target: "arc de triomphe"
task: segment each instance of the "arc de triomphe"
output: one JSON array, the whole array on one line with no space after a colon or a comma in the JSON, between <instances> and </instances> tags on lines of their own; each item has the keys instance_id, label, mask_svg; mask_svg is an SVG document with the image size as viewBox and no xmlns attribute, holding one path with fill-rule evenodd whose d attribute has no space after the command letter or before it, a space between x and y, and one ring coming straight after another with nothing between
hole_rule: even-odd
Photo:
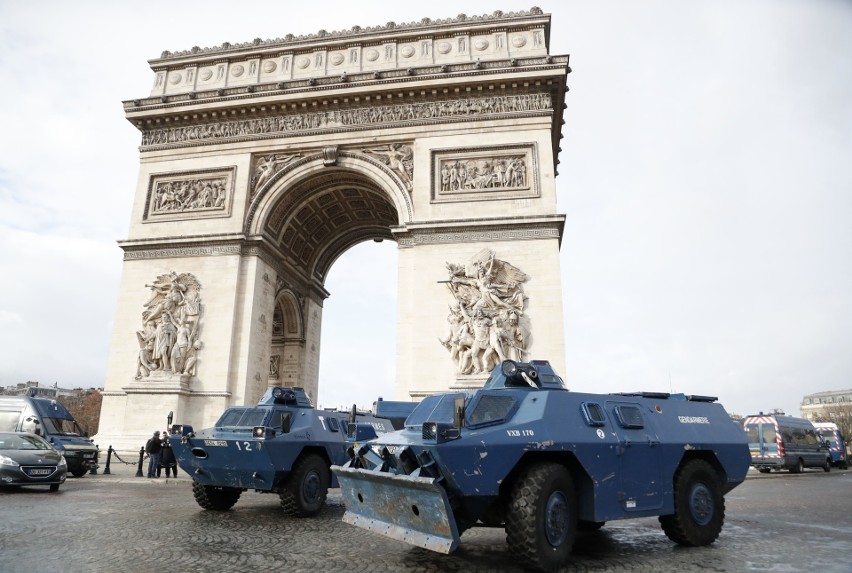
<instances>
[{"instance_id":1,"label":"arc de triomphe","mask_svg":"<svg viewBox=\"0 0 852 573\"><path fill-rule=\"evenodd\" d=\"M555 180L569 57L549 54L550 15L535 10L399 24L192 49L150 60L155 79L150 96L124 102L127 119L141 131L140 168L128 239L120 242L124 261L97 443L135 449L173 411L176 421L206 428L230 405L254 403L270 385L302 386L316 399L319 380L320 333L327 272L342 252L366 240L390 240L398 243L397 374L395 399L416 399L441 390L480 386L491 367L503 358L546 358L564 372L564 345L559 256L564 217L556 213Z\"/></svg>"}]
</instances>

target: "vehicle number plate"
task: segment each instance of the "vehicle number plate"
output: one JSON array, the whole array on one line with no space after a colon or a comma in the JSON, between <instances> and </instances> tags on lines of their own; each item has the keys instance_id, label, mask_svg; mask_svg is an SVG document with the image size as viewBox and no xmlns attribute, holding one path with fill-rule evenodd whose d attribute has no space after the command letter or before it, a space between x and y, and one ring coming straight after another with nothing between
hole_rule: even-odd
<instances>
[{"instance_id":1,"label":"vehicle number plate","mask_svg":"<svg viewBox=\"0 0 852 573\"><path fill-rule=\"evenodd\" d=\"M226 447L227 445L227 441L221 440L204 440L204 444L205 446L214 447Z\"/></svg>"},{"instance_id":2,"label":"vehicle number plate","mask_svg":"<svg viewBox=\"0 0 852 573\"><path fill-rule=\"evenodd\" d=\"M94 458L94 452L87 452L89 453L84 453L83 456L84 458L88 458L89 459Z\"/></svg>"},{"instance_id":3,"label":"vehicle number plate","mask_svg":"<svg viewBox=\"0 0 852 573\"><path fill-rule=\"evenodd\" d=\"M51 469L47 468L38 468L30 470L30 475L48 475L53 472L52 471Z\"/></svg>"}]
</instances>

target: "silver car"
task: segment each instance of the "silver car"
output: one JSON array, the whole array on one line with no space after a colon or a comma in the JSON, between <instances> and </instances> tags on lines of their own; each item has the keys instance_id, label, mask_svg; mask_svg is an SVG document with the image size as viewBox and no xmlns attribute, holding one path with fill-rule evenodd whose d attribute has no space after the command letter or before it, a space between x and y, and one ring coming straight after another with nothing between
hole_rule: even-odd
<instances>
[{"instance_id":1,"label":"silver car","mask_svg":"<svg viewBox=\"0 0 852 573\"><path fill-rule=\"evenodd\" d=\"M0 432L0 487L7 486L36 485L48 485L52 492L58 491L60 485L66 481L67 467L66 461L61 453L49 443L39 436L24 432Z\"/></svg>"}]
</instances>

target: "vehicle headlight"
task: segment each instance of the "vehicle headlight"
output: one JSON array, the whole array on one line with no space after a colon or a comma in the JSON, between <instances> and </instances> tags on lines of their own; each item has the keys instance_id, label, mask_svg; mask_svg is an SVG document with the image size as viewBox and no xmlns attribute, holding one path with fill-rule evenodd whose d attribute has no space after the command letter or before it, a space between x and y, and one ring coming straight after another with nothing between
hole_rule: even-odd
<instances>
[{"instance_id":1,"label":"vehicle headlight","mask_svg":"<svg viewBox=\"0 0 852 573\"><path fill-rule=\"evenodd\" d=\"M66 467L67 465L66 459L65 459L64 455L62 456L60 456L60 460L58 464L58 467Z\"/></svg>"},{"instance_id":2,"label":"vehicle headlight","mask_svg":"<svg viewBox=\"0 0 852 573\"><path fill-rule=\"evenodd\" d=\"M19 467L20 465L18 462L9 457L4 455L0 455L0 465Z\"/></svg>"}]
</instances>

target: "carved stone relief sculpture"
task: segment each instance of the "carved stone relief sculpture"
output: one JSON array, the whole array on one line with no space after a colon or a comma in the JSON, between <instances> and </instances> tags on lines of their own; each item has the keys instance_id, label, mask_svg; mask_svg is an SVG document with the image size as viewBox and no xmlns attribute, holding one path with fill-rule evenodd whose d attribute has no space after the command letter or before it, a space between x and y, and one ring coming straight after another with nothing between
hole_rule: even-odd
<instances>
[{"instance_id":1,"label":"carved stone relief sculpture","mask_svg":"<svg viewBox=\"0 0 852 573\"><path fill-rule=\"evenodd\" d=\"M251 186L252 192L252 196L261 189L263 185L288 164L302 155L299 154L270 154L272 155L259 156L256 160L252 174Z\"/></svg>"},{"instance_id":2,"label":"carved stone relief sculpture","mask_svg":"<svg viewBox=\"0 0 852 573\"><path fill-rule=\"evenodd\" d=\"M433 151L433 182L432 201L441 202L530 198L538 196L536 159L537 153L534 145L528 144L519 146L500 146L488 148L470 148Z\"/></svg>"},{"instance_id":3,"label":"carved stone relief sculpture","mask_svg":"<svg viewBox=\"0 0 852 573\"><path fill-rule=\"evenodd\" d=\"M201 287L197 279L190 273L179 274L173 272L158 276L154 282L146 285L151 291L151 298L144 304L145 309L142 313L142 327L136 334L140 350L137 361L136 380L157 376L170 376L195 375L196 370L197 354L202 346L198 336L202 309L200 294Z\"/></svg>"},{"instance_id":4,"label":"carved stone relief sculpture","mask_svg":"<svg viewBox=\"0 0 852 573\"><path fill-rule=\"evenodd\" d=\"M166 174L153 176L150 183L145 215L145 222L203 217L218 217L230 215L230 201L232 193L234 169L224 170L225 171Z\"/></svg>"},{"instance_id":5,"label":"carved stone relief sculpture","mask_svg":"<svg viewBox=\"0 0 852 573\"><path fill-rule=\"evenodd\" d=\"M451 100L375 106L340 110L311 112L298 112L261 118L218 122L181 127L168 127L145 129L142 135L142 147L165 145L189 145L199 143L211 143L217 140L272 134L287 135L298 132L358 127L369 128L378 124L384 125L401 124L426 120L430 121L473 117L490 118L501 114L532 113L552 110L552 98L548 92L516 95L470 97Z\"/></svg>"},{"instance_id":6,"label":"carved stone relief sculpture","mask_svg":"<svg viewBox=\"0 0 852 573\"><path fill-rule=\"evenodd\" d=\"M492 156L474 159L460 159L441 161L441 192L472 190L495 189L523 189L528 187L527 178L528 166L524 155L496 157Z\"/></svg>"},{"instance_id":7,"label":"carved stone relief sculpture","mask_svg":"<svg viewBox=\"0 0 852 573\"><path fill-rule=\"evenodd\" d=\"M365 153L377 156L382 162L393 170L402 180L406 185L409 192L413 190L413 150L411 145L396 143L392 143L388 145L375 148L368 148L361 150Z\"/></svg>"},{"instance_id":8,"label":"carved stone relief sculpture","mask_svg":"<svg viewBox=\"0 0 852 573\"><path fill-rule=\"evenodd\" d=\"M529 319L525 313L527 299L523 291L523 284L529 277L514 266L495 257L495 252L484 248L465 264L446 263L450 278L444 281L452 297L446 335L438 340L449 352L458 374L463 375L487 373L505 359L521 361L526 359L531 340Z\"/></svg>"}]
</instances>

